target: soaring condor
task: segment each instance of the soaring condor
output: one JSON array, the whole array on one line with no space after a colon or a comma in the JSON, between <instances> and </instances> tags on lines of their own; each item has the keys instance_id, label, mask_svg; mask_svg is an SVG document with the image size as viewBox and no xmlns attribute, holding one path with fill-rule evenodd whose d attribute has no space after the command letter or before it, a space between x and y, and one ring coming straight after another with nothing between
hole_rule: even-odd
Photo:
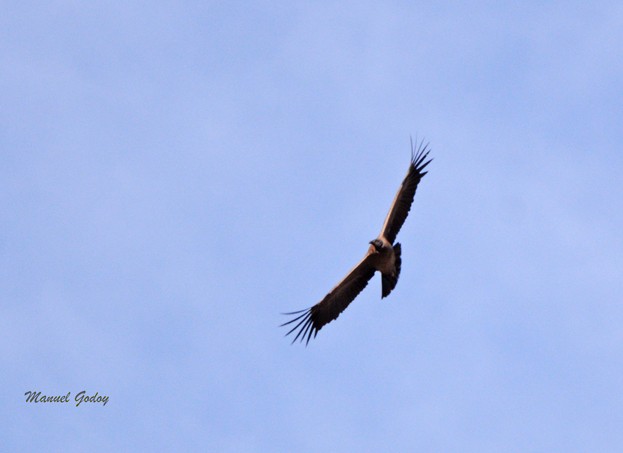
<instances>
[{"instance_id":1,"label":"soaring condor","mask_svg":"<svg viewBox=\"0 0 623 453\"><path fill-rule=\"evenodd\" d=\"M319 330L326 324L336 319L348 306L366 286L377 270L381 273L382 283L382 298L388 296L395 287L399 278L401 267L401 244L394 242L410 210L418 184L427 172L423 171L432 160L427 158L429 151L428 144L420 143L416 150L411 144L411 159L408 171L395 197L387 215L380 233L377 238L369 242L370 246L362 260L318 303L310 308L303 310L286 314L295 317L281 326L296 323L286 335L297 331L292 343L299 339L308 343L312 336L315 338Z\"/></svg>"}]
</instances>

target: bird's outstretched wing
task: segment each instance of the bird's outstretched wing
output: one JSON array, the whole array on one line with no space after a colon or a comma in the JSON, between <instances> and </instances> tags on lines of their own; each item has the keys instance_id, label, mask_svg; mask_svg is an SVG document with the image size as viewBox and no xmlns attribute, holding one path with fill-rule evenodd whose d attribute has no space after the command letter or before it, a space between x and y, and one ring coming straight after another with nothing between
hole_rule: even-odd
<instances>
[{"instance_id":1,"label":"bird's outstretched wing","mask_svg":"<svg viewBox=\"0 0 623 453\"><path fill-rule=\"evenodd\" d=\"M286 335L298 330L293 342L300 338L301 343L306 337L306 345L313 335L315 337L318 331L326 324L336 319L368 284L369 280L373 277L375 269L370 261L374 258L369 251L364 258L349 272L347 276L332 289L320 302L308 309L290 313L284 313L287 315L296 315L295 318L281 325L283 326L296 323Z\"/></svg>"},{"instance_id":2,"label":"bird's outstretched wing","mask_svg":"<svg viewBox=\"0 0 623 453\"><path fill-rule=\"evenodd\" d=\"M413 142L411 161L408 172L401 185L393 201L382 228L381 233L389 242L393 244L410 210L417 187L421 179L427 172L423 171L426 166L432 161L432 159L426 160L429 153L428 144L424 144L423 141L418 144L418 149L414 151Z\"/></svg>"}]
</instances>

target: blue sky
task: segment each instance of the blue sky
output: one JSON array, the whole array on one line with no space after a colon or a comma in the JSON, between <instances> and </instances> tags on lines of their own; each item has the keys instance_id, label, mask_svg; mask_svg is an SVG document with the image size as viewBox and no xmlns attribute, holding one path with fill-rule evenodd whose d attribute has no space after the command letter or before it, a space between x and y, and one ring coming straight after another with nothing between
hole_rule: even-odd
<instances>
[{"instance_id":1,"label":"blue sky","mask_svg":"<svg viewBox=\"0 0 623 453\"><path fill-rule=\"evenodd\" d=\"M623 447L623 208L623 127L623 8L619 2L117 2L6 2L0 24L0 330L2 439L7 451L234 451L619 452ZM284 339L280 313L314 305L361 257L379 229L409 162L409 135L429 140L434 158L398 239L403 245L403 270L396 290L381 302L378 276L339 319L325 327L307 348ZM26 404L23 394L31 389L52 395L83 391L109 396L108 405Z\"/></svg>"}]
</instances>

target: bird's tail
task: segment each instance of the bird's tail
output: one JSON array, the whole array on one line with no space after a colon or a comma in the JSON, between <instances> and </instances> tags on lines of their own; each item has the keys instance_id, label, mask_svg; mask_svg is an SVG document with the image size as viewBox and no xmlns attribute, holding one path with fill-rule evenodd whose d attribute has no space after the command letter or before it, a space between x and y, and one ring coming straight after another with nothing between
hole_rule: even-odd
<instances>
[{"instance_id":1,"label":"bird's tail","mask_svg":"<svg viewBox=\"0 0 623 453\"><path fill-rule=\"evenodd\" d=\"M400 274L401 266L401 244L397 243L393 246L395 257L395 274L382 274L382 298L388 296L395 287L397 283Z\"/></svg>"}]
</instances>

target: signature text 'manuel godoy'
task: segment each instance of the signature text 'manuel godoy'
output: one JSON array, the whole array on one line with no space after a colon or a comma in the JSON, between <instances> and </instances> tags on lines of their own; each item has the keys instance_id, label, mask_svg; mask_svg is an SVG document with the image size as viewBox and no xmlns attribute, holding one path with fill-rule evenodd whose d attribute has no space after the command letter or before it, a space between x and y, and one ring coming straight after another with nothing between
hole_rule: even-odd
<instances>
[{"instance_id":1,"label":"signature text 'manuel godoy'","mask_svg":"<svg viewBox=\"0 0 623 453\"><path fill-rule=\"evenodd\" d=\"M40 391L27 391L25 394L27 403L69 403L71 400L71 392L67 392L67 394L50 396L42 394ZM86 391L84 390L77 393L73 399L77 408L79 406L83 403L95 403L102 404L104 407L108 402L110 396L99 395L97 391L94 395L88 395Z\"/></svg>"}]
</instances>

